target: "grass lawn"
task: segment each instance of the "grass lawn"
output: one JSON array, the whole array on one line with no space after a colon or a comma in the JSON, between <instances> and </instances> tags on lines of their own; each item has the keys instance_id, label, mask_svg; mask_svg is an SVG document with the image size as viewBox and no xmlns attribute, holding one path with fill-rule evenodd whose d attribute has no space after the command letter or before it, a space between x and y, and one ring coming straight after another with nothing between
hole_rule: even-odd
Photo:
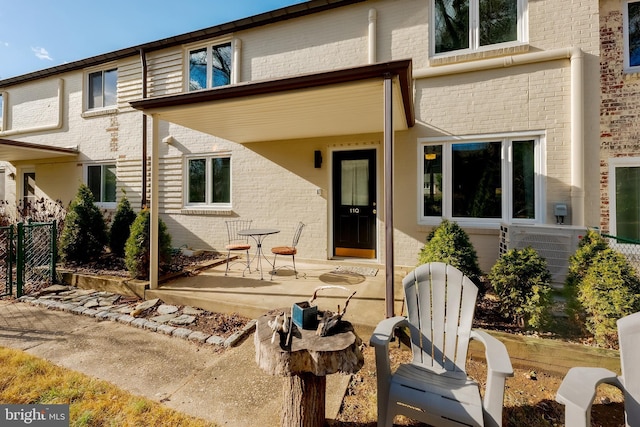
<instances>
[{"instance_id":1,"label":"grass lawn","mask_svg":"<svg viewBox=\"0 0 640 427\"><path fill-rule=\"evenodd\" d=\"M136 426L176 426L193 427L214 426L214 424L188 416L168 408L160 403L128 393L105 381L94 379L83 374L57 366L47 361L17 350L0 348L0 402L4 404L70 404L70 426Z\"/></svg>"}]
</instances>

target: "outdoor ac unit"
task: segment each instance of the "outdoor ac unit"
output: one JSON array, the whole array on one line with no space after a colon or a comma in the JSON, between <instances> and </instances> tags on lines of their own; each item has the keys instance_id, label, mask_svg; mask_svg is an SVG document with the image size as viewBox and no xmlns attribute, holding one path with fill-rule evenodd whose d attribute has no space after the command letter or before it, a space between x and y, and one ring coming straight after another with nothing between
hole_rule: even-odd
<instances>
[{"instance_id":1,"label":"outdoor ac unit","mask_svg":"<svg viewBox=\"0 0 640 427\"><path fill-rule=\"evenodd\" d=\"M552 278L552 285L557 288L562 288L567 275L569 259L576 251L579 241L587 232L586 227L555 225L531 225L501 224L499 255L511 249L522 249L530 246L537 251L539 255L547 261L547 266Z\"/></svg>"}]
</instances>

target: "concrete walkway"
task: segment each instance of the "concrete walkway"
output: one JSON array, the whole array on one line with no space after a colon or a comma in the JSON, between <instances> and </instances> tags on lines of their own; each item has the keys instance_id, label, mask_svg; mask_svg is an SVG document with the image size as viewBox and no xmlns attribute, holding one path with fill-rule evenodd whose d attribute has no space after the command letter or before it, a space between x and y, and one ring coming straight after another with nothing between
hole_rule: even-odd
<instances>
[{"instance_id":1,"label":"concrete walkway","mask_svg":"<svg viewBox=\"0 0 640 427\"><path fill-rule=\"evenodd\" d=\"M99 321L92 317L43 308L25 303L0 300L0 346L18 349L56 364L109 382L136 395L162 402L175 410L211 421L221 426L278 426L280 421L283 378L266 375L256 366L252 335L235 347L222 350L217 346L198 344L182 339L107 320ZM350 376L337 374L327 377L327 419L336 418Z\"/></svg>"}]
</instances>

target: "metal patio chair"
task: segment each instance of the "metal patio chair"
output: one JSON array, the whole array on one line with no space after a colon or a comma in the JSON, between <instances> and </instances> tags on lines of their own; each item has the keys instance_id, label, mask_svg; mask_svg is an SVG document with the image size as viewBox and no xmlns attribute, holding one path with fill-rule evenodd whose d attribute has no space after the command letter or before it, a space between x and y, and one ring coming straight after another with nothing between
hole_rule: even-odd
<instances>
[{"instance_id":1,"label":"metal patio chair","mask_svg":"<svg viewBox=\"0 0 640 427\"><path fill-rule=\"evenodd\" d=\"M225 272L225 276L227 276L229 270L231 254L233 252L245 252L246 260L246 267L251 273L250 266L251 258L250 260L249 250L251 249L251 245L248 240L250 236L242 236L238 234L239 231L249 229L252 223L252 220L234 220L230 221L226 221L226 224L228 236L228 242L225 248L228 250L227 259L227 263Z\"/></svg>"},{"instance_id":2,"label":"metal patio chair","mask_svg":"<svg viewBox=\"0 0 640 427\"><path fill-rule=\"evenodd\" d=\"M401 414L434 426L501 426L505 380L513 371L506 348L503 343L485 332L471 329L478 290L475 284L459 270L450 265L436 262L419 266L404 278L403 283L408 317L398 316L381 321L375 330L370 341L375 348L378 396L378 427L391 427L396 415ZM469 339L479 340L484 346L488 368L484 400L480 396L479 385L466 375L465 369ZM408 328L413 356L411 363L402 364L392 373L390 368L389 343L394 336L395 328Z\"/></svg>"},{"instance_id":3,"label":"metal patio chair","mask_svg":"<svg viewBox=\"0 0 640 427\"><path fill-rule=\"evenodd\" d=\"M624 393L624 403L625 421L627 426L640 426L640 365L637 361L637 356L640 351L640 311L617 320L621 372L620 376L606 368L592 367L575 367L570 369L560 385L555 400L565 406L565 426L591 426L591 410L598 385L604 383L615 386Z\"/></svg>"},{"instance_id":4,"label":"metal patio chair","mask_svg":"<svg viewBox=\"0 0 640 427\"><path fill-rule=\"evenodd\" d=\"M292 242L291 246L280 246L274 247L270 250L274 255L273 267L271 271L271 280L273 280L273 276L276 275L278 270L284 268L290 268L290 266L283 266L276 269L276 260L278 255L285 256L292 256L293 269L296 279L298 278L298 273L296 269L295 262L295 256L297 253L297 245L299 241L300 236L305 225L303 222L299 222L294 233Z\"/></svg>"}]
</instances>

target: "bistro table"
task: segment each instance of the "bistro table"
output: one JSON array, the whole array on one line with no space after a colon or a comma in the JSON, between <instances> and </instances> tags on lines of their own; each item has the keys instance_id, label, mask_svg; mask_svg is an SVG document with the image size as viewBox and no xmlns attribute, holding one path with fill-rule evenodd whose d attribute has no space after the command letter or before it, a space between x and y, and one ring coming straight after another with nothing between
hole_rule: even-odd
<instances>
[{"instance_id":1,"label":"bistro table","mask_svg":"<svg viewBox=\"0 0 640 427\"><path fill-rule=\"evenodd\" d=\"M253 261L256 261L257 269L260 273L261 280L263 280L262 259L264 258L270 266L271 264L264 254L262 250L262 243L265 237L269 235L276 234L281 231L277 229L246 229L244 230L238 231L237 235L249 236L255 240L257 248ZM244 277L244 271L243 274Z\"/></svg>"},{"instance_id":2,"label":"bistro table","mask_svg":"<svg viewBox=\"0 0 640 427\"><path fill-rule=\"evenodd\" d=\"M325 426L326 375L338 372L349 374L358 372L365 362L360 348L361 340L348 322L342 320L335 333L327 336L317 336L315 330L307 330L293 326L290 343L287 343L286 334L282 334L272 342L273 331L267 323L275 318L275 314L267 314L257 319L254 341L256 353L256 364L268 374L289 377L283 384L283 403L281 421L283 427L295 426L316 427Z\"/></svg>"}]
</instances>

